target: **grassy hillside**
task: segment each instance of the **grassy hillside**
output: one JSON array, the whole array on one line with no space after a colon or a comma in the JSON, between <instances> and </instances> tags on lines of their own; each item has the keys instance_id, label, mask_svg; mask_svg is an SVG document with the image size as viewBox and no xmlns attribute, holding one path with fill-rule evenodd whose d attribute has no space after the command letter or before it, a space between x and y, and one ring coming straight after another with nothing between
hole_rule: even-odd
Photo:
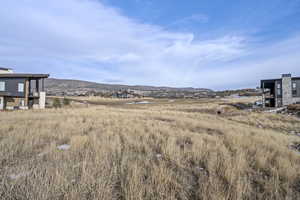
<instances>
[{"instance_id":1,"label":"grassy hillside","mask_svg":"<svg viewBox=\"0 0 300 200\"><path fill-rule=\"evenodd\" d=\"M92 106L85 108L69 108L34 111L0 112L0 199L7 199L183 199L283 199L300 199L300 153L290 148L291 143L300 141L299 137L289 133L300 131L300 120L294 117L265 113L260 113L238 110L219 101L190 100L172 101L165 100L164 102L154 102L150 104L126 104L99 106Z\"/></svg>"},{"instance_id":2,"label":"grassy hillside","mask_svg":"<svg viewBox=\"0 0 300 200\"><path fill-rule=\"evenodd\" d=\"M209 89L199 88L189 88L191 87L185 88L164 87L146 86L138 85L132 86L128 85L106 84L91 82L79 80L63 79L58 79L50 78L45 80L45 84L46 90L49 94L56 94L58 95L62 93L68 93L72 94L86 92L106 92L110 91L110 92L122 90L131 90L143 92L179 92L204 93L213 93L213 91Z\"/></svg>"}]
</instances>

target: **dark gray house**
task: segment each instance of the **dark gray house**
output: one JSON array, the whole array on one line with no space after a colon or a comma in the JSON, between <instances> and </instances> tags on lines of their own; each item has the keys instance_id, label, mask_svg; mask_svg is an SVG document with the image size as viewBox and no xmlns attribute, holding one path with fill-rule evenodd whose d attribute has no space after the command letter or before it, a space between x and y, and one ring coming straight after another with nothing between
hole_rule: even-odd
<instances>
[{"instance_id":1,"label":"dark gray house","mask_svg":"<svg viewBox=\"0 0 300 200\"><path fill-rule=\"evenodd\" d=\"M44 79L50 76L47 74L29 74L13 73L12 69L4 68L0 68L0 110L9 109L17 109L15 108L24 109L33 108L37 109L41 109L45 108L45 104L46 94L44 91Z\"/></svg>"},{"instance_id":2,"label":"dark gray house","mask_svg":"<svg viewBox=\"0 0 300 200\"><path fill-rule=\"evenodd\" d=\"M263 92L263 106L266 107L278 107L285 106L296 103L300 103L300 77L292 77L291 74L283 74L281 78L277 79L261 80L261 88Z\"/></svg>"}]
</instances>

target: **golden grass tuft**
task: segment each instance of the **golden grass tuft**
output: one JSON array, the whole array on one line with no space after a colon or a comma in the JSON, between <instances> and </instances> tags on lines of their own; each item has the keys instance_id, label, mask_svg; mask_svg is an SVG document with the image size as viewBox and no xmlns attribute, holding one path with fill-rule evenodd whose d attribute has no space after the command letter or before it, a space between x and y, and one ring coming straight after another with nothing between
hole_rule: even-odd
<instances>
[{"instance_id":1,"label":"golden grass tuft","mask_svg":"<svg viewBox=\"0 0 300 200\"><path fill-rule=\"evenodd\" d=\"M300 141L298 137L289 133L293 131L300 132L300 120L290 116L242 111L224 104L222 100L177 100L170 102L166 100L153 100L154 104L144 105L91 106L87 108L71 108L35 111L0 112L0 199L171 199L183 200L196 199L300 199L300 153L290 148L291 143ZM70 145L69 149L59 151L58 146L65 144ZM222 115L216 112L222 107Z\"/></svg>"}]
</instances>

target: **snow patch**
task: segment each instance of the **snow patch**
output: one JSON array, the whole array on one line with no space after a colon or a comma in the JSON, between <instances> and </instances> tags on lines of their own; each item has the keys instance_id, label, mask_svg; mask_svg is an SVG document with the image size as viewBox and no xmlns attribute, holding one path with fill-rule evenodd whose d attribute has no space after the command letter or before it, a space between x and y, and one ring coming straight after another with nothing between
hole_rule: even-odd
<instances>
[{"instance_id":1,"label":"snow patch","mask_svg":"<svg viewBox=\"0 0 300 200\"><path fill-rule=\"evenodd\" d=\"M125 103L129 105L136 104L149 104L152 102L146 101L141 101L139 102L133 102Z\"/></svg>"},{"instance_id":2,"label":"snow patch","mask_svg":"<svg viewBox=\"0 0 300 200\"><path fill-rule=\"evenodd\" d=\"M58 146L57 149L62 150L67 150L71 147L70 146L69 144L65 144Z\"/></svg>"},{"instance_id":3,"label":"snow patch","mask_svg":"<svg viewBox=\"0 0 300 200\"><path fill-rule=\"evenodd\" d=\"M31 173L27 171L28 172L22 172L17 174L13 174L9 175L9 178L13 180L19 179L19 178L27 176Z\"/></svg>"}]
</instances>

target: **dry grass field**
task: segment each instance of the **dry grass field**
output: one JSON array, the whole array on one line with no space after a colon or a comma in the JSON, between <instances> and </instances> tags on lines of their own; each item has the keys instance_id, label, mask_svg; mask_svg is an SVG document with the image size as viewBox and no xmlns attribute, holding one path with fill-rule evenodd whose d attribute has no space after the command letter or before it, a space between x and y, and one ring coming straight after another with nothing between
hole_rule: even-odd
<instances>
[{"instance_id":1,"label":"dry grass field","mask_svg":"<svg viewBox=\"0 0 300 200\"><path fill-rule=\"evenodd\" d=\"M26 111L0 112L0 199L111 199L130 200L171 199L190 200L261 199L300 199L300 153L290 148L291 143L300 141L300 137L289 133L300 132L300 120L294 117L276 114L239 110L231 106L223 105L231 101L211 100L151 100L152 104L128 104L124 103L83 107L71 107L38 111Z\"/></svg>"}]
</instances>

